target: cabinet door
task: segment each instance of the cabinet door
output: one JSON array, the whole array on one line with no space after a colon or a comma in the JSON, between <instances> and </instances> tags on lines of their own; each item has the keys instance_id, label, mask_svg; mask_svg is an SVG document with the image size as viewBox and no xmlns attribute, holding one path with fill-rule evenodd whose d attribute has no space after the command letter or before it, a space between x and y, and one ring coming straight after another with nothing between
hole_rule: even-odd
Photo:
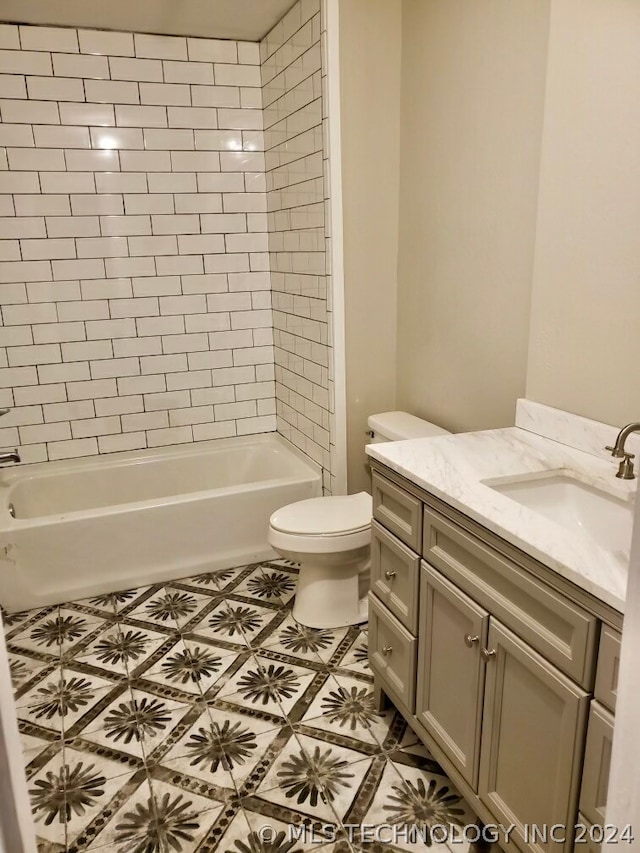
<instances>
[{"instance_id":1,"label":"cabinet door","mask_svg":"<svg viewBox=\"0 0 640 853\"><path fill-rule=\"evenodd\" d=\"M485 665L479 651L486 646L489 618L487 612L473 601L433 568L423 562L421 571L419 633L420 639L416 712L418 719L441 747L468 783L477 790L480 733Z\"/></svg>"},{"instance_id":2,"label":"cabinet door","mask_svg":"<svg viewBox=\"0 0 640 853\"><path fill-rule=\"evenodd\" d=\"M596 701L592 701L590 709L580 801L580 809L592 823L602 825L606 824L606 804L614 725L614 716Z\"/></svg>"},{"instance_id":3,"label":"cabinet door","mask_svg":"<svg viewBox=\"0 0 640 853\"><path fill-rule=\"evenodd\" d=\"M588 695L498 621L491 618L489 629L488 644L484 653L487 663L478 796L502 824L515 824L514 836L520 845L534 851L571 851L572 834L569 828L565 844L531 836L531 826L542 828L556 824L572 827L576 819L577 794L581 769L585 726L588 707Z\"/></svg>"}]
</instances>

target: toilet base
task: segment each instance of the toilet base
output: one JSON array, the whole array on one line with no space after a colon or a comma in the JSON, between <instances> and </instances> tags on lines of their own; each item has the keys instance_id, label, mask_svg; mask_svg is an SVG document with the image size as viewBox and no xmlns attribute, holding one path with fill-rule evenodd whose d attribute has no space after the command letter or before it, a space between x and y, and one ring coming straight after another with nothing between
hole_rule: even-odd
<instances>
[{"instance_id":1,"label":"toilet base","mask_svg":"<svg viewBox=\"0 0 640 853\"><path fill-rule=\"evenodd\" d=\"M366 595L362 595L362 574L367 572L369 561L369 548L359 549L362 553L355 558L338 565L327 565L327 561L302 562L300 570L293 609L293 616L296 621L305 626L315 628L331 628L346 627L366 622L368 617L368 600Z\"/></svg>"}]
</instances>

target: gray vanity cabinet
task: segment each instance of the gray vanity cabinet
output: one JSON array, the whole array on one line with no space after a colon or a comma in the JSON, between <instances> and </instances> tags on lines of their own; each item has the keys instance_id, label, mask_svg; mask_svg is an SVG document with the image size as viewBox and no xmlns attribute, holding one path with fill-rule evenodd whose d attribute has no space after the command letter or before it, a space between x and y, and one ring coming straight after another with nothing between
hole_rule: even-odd
<instances>
[{"instance_id":1,"label":"gray vanity cabinet","mask_svg":"<svg viewBox=\"0 0 640 853\"><path fill-rule=\"evenodd\" d=\"M580 813L594 828L603 823L619 653L621 617L589 595L561 580L550 570L441 501L375 462L373 466L372 583L370 606L369 657L374 676L374 689L380 706L390 698L448 774L483 822L516 826L509 840L500 842L509 853L570 853L574 849L572 829ZM566 840L533 838L528 826L566 825ZM575 851L595 851L598 844L575 844Z\"/></svg>"}]
</instances>

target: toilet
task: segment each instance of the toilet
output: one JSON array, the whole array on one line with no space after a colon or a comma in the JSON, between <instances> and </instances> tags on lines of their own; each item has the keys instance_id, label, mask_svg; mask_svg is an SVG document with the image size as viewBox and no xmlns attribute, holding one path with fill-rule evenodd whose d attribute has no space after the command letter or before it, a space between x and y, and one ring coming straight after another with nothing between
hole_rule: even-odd
<instances>
[{"instance_id":1,"label":"toilet","mask_svg":"<svg viewBox=\"0 0 640 853\"><path fill-rule=\"evenodd\" d=\"M352 495L312 498L284 506L271 515L268 534L269 544L282 558L301 564L293 609L293 618L302 625L315 628L334 628L358 624L367 621L372 507L372 498L366 491ZM404 412L393 411L370 416L368 420L370 443L428 437L449 434L447 430Z\"/></svg>"}]
</instances>

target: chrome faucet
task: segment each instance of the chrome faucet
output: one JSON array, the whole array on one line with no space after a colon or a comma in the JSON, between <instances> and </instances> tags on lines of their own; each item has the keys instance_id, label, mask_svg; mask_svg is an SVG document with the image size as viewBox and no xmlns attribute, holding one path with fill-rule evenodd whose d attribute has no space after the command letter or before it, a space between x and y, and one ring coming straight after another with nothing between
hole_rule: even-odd
<instances>
[{"instance_id":1,"label":"chrome faucet","mask_svg":"<svg viewBox=\"0 0 640 853\"><path fill-rule=\"evenodd\" d=\"M635 478L633 458L634 459L635 455L625 451L625 443L629 435L635 432L640 432L640 422L634 422L625 426L619 431L614 445L604 448L612 453L610 454L615 458L621 459L616 477L627 480Z\"/></svg>"}]
</instances>

